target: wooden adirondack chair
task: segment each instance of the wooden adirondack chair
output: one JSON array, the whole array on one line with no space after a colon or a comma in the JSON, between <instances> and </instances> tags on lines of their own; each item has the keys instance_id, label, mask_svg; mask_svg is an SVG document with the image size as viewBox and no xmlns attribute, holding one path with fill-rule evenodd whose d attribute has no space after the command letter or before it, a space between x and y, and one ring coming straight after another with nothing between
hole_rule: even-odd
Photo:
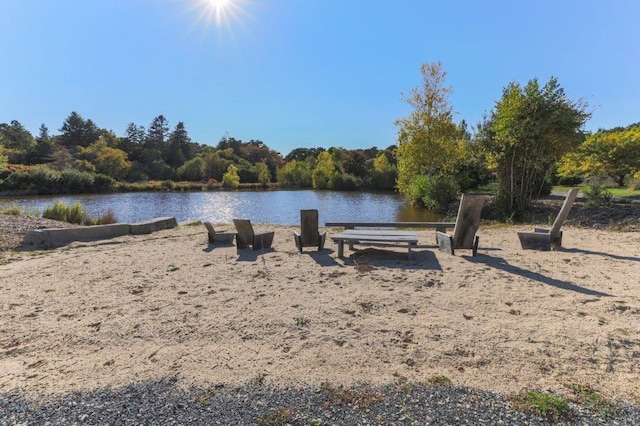
<instances>
[{"instance_id":1,"label":"wooden adirondack chair","mask_svg":"<svg viewBox=\"0 0 640 426\"><path fill-rule=\"evenodd\" d=\"M270 248L272 244L275 232L267 232L259 234L255 234L252 226L250 220L246 219L233 219L234 224L237 232L236 239L236 246L240 249L249 247L254 250L261 249Z\"/></svg>"},{"instance_id":2,"label":"wooden adirondack chair","mask_svg":"<svg viewBox=\"0 0 640 426\"><path fill-rule=\"evenodd\" d=\"M205 222L203 223L206 228L208 232L208 240L210 244L216 243L227 244L231 244L236 234L235 232L219 232L214 229L213 225L209 222Z\"/></svg>"},{"instance_id":3,"label":"wooden adirondack chair","mask_svg":"<svg viewBox=\"0 0 640 426\"><path fill-rule=\"evenodd\" d=\"M476 234L480 224L482 208L488 197L485 195L476 195L462 194L454 229L452 234L436 231L436 237L440 251L454 255L456 249L472 249L472 256L476 256L479 238Z\"/></svg>"},{"instance_id":4,"label":"wooden adirondack chair","mask_svg":"<svg viewBox=\"0 0 640 426\"><path fill-rule=\"evenodd\" d=\"M318 251L323 250L326 237L326 232L320 233L318 229L318 210L313 209L309 210L300 210L301 233L294 232L294 239L297 249L301 254L303 251L303 247L317 247Z\"/></svg>"},{"instance_id":5,"label":"wooden adirondack chair","mask_svg":"<svg viewBox=\"0 0 640 426\"><path fill-rule=\"evenodd\" d=\"M518 232L518 236L523 249L530 249L547 251L561 247L562 241L562 227L576 199L579 189L578 187L570 189L558 214L551 228L552 229L534 228L534 232Z\"/></svg>"}]
</instances>

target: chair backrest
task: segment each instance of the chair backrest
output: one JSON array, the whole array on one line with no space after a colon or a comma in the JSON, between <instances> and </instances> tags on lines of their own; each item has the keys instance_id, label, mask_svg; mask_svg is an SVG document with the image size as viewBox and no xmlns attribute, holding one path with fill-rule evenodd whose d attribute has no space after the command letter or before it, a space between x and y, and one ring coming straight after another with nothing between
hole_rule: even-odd
<instances>
[{"instance_id":1,"label":"chair backrest","mask_svg":"<svg viewBox=\"0 0 640 426\"><path fill-rule=\"evenodd\" d=\"M318 228L318 210L314 209L308 210L301 210L300 213L301 234L300 232L301 241L303 246L316 246L320 243L320 238Z\"/></svg>"},{"instance_id":2,"label":"chair backrest","mask_svg":"<svg viewBox=\"0 0 640 426\"><path fill-rule=\"evenodd\" d=\"M481 218L481 212L484 204L488 197L485 195L476 195L462 194L453 233L453 243L455 248L473 248L476 233L479 227Z\"/></svg>"},{"instance_id":3,"label":"chair backrest","mask_svg":"<svg viewBox=\"0 0 640 426\"><path fill-rule=\"evenodd\" d=\"M211 223L209 222L204 222L204 224L208 232L208 239L210 243L214 242L215 238L215 233L216 233Z\"/></svg>"},{"instance_id":4,"label":"chair backrest","mask_svg":"<svg viewBox=\"0 0 640 426\"><path fill-rule=\"evenodd\" d=\"M552 239L558 236L561 228L567 217L573 205L579 191L579 188L575 187L570 189L566 197L561 209L556 218L549 233Z\"/></svg>"},{"instance_id":5,"label":"chair backrest","mask_svg":"<svg viewBox=\"0 0 640 426\"><path fill-rule=\"evenodd\" d=\"M250 220L246 219L232 219L237 232L237 238L239 246L253 246L254 242L254 236L255 236Z\"/></svg>"},{"instance_id":6,"label":"chair backrest","mask_svg":"<svg viewBox=\"0 0 640 426\"><path fill-rule=\"evenodd\" d=\"M212 238L214 237L216 232L215 231L211 223L209 222L204 222L204 225L206 228L210 237Z\"/></svg>"}]
</instances>

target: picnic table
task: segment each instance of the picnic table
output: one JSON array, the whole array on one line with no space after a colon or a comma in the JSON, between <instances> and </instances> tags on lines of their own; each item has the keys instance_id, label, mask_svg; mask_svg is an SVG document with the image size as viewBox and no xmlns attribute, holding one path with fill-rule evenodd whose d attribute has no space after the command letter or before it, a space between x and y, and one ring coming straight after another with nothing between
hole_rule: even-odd
<instances>
[{"instance_id":1,"label":"picnic table","mask_svg":"<svg viewBox=\"0 0 640 426\"><path fill-rule=\"evenodd\" d=\"M410 231L384 230L362 230L346 229L345 231L332 235L331 239L338 244L338 257L342 258L344 255L344 243L347 242L352 249L353 244L363 244L375 246L406 246L408 250L408 258L411 259L412 248L416 247L418 242L418 236L416 232Z\"/></svg>"}]
</instances>

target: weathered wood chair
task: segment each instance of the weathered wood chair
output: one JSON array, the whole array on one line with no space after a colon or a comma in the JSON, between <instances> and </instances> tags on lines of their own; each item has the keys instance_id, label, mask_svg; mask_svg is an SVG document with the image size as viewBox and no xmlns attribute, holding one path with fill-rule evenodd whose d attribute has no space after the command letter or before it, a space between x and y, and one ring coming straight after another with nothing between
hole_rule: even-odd
<instances>
[{"instance_id":1,"label":"weathered wood chair","mask_svg":"<svg viewBox=\"0 0 640 426\"><path fill-rule=\"evenodd\" d=\"M478 195L462 194L458 212L454 228L452 234L436 231L436 237L440 251L454 255L456 249L472 249L472 256L476 256L479 238L476 234L480 224L482 208L488 197L485 195Z\"/></svg>"},{"instance_id":2,"label":"weathered wood chair","mask_svg":"<svg viewBox=\"0 0 640 426\"><path fill-rule=\"evenodd\" d=\"M275 232L267 232L259 234L255 234L252 226L250 220L246 219L233 219L234 224L237 232L236 239L236 245L238 249L246 248L249 247L254 250L270 248L272 244Z\"/></svg>"},{"instance_id":3,"label":"weathered wood chair","mask_svg":"<svg viewBox=\"0 0 640 426\"><path fill-rule=\"evenodd\" d=\"M297 249L301 254L303 251L303 247L317 247L318 251L323 250L326 237L326 232L320 233L318 227L318 210L312 209L308 210L300 210L301 233L294 232L294 239Z\"/></svg>"},{"instance_id":4,"label":"weathered wood chair","mask_svg":"<svg viewBox=\"0 0 640 426\"><path fill-rule=\"evenodd\" d=\"M210 244L216 243L227 244L231 244L236 234L235 232L220 232L215 230L213 226L210 222L202 222L206 228L208 232L208 240Z\"/></svg>"},{"instance_id":5,"label":"weathered wood chair","mask_svg":"<svg viewBox=\"0 0 640 426\"><path fill-rule=\"evenodd\" d=\"M518 232L518 236L523 249L529 249L547 251L561 247L562 241L562 227L574 203L580 188L575 187L570 189L558 214L551 228L552 229L534 228L534 232Z\"/></svg>"}]
</instances>

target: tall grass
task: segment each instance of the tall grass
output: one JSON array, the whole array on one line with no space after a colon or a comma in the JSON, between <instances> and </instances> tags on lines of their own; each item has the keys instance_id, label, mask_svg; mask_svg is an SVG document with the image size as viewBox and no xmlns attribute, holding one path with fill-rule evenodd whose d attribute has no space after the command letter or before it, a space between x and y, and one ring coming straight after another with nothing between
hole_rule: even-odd
<instances>
[{"instance_id":1,"label":"tall grass","mask_svg":"<svg viewBox=\"0 0 640 426\"><path fill-rule=\"evenodd\" d=\"M51 206L45 208L42 214L43 218L66 222L67 218L68 206L62 202L56 202Z\"/></svg>"},{"instance_id":2,"label":"tall grass","mask_svg":"<svg viewBox=\"0 0 640 426\"><path fill-rule=\"evenodd\" d=\"M87 215L85 210L81 203L74 203L67 209L67 216L66 221L70 223L81 224L85 219Z\"/></svg>"},{"instance_id":3,"label":"tall grass","mask_svg":"<svg viewBox=\"0 0 640 426\"><path fill-rule=\"evenodd\" d=\"M83 205L77 202L68 206L62 202L55 202L52 206L46 207L41 217L54 220L77 224L91 225L108 224L116 223L117 219L112 209L108 209L106 213L99 217L95 218L89 218Z\"/></svg>"},{"instance_id":4,"label":"tall grass","mask_svg":"<svg viewBox=\"0 0 640 426\"><path fill-rule=\"evenodd\" d=\"M18 206L17 204L13 204L11 207L3 208L5 209L0 209L0 214L7 215L19 216L24 215L38 215L38 213L31 212L23 209Z\"/></svg>"}]
</instances>

